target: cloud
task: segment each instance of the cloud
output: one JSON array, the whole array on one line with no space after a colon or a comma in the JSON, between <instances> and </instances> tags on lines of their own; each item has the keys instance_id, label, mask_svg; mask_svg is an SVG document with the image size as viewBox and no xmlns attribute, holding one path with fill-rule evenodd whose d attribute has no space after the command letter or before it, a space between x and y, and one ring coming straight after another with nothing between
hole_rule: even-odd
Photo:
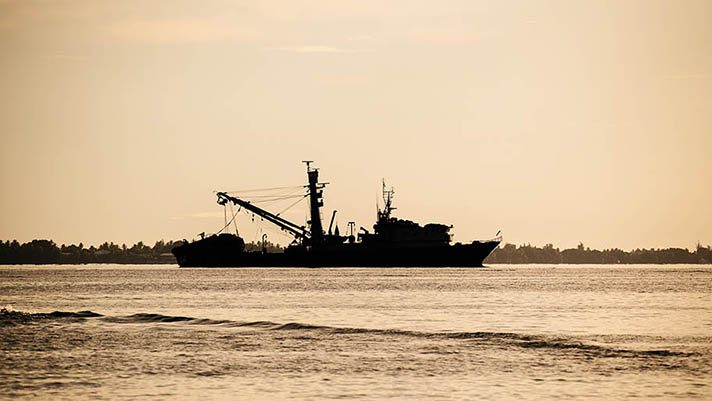
<instances>
[{"instance_id":1,"label":"cloud","mask_svg":"<svg viewBox=\"0 0 712 401\"><path fill-rule=\"evenodd\" d=\"M61 53L58 53L54 54L50 54L43 57L50 60L61 61L84 61L89 59L87 56L71 55Z\"/></svg>"},{"instance_id":2,"label":"cloud","mask_svg":"<svg viewBox=\"0 0 712 401\"><path fill-rule=\"evenodd\" d=\"M293 47L283 47L273 48L274 50L290 52L299 53L333 53L355 53L364 52L363 50L359 50L342 48L326 46L295 46Z\"/></svg>"},{"instance_id":3,"label":"cloud","mask_svg":"<svg viewBox=\"0 0 712 401\"><path fill-rule=\"evenodd\" d=\"M710 77L710 74L706 73L691 73L689 74L684 74L670 75L666 76L667 79L674 80L690 80L705 79Z\"/></svg>"},{"instance_id":4,"label":"cloud","mask_svg":"<svg viewBox=\"0 0 712 401\"><path fill-rule=\"evenodd\" d=\"M300 53L320 54L361 53L358 45L371 48L385 44L402 43L432 43L471 42L474 35L477 41L483 34L477 30L483 23L467 19L471 12L453 10L451 6L432 3L418 5L400 0L394 3L385 3L374 0L352 3L336 2L325 0L297 0L289 2L266 0L237 4L220 0L197 3L186 2L184 7L177 7L169 0L142 1L138 0L115 1L105 0L65 2L18 0L0 0L0 31L14 31L6 35L11 38L38 38L45 44L57 42L58 46L67 43L134 43L167 44L225 42L271 47L282 46L279 50ZM331 46L309 44L314 38L329 37Z\"/></svg>"},{"instance_id":5,"label":"cloud","mask_svg":"<svg viewBox=\"0 0 712 401\"><path fill-rule=\"evenodd\" d=\"M356 35L348 36L347 40L349 41L356 42L371 41L375 39L374 36L367 34L360 34Z\"/></svg>"},{"instance_id":6,"label":"cloud","mask_svg":"<svg viewBox=\"0 0 712 401\"><path fill-rule=\"evenodd\" d=\"M121 39L133 41L162 43L169 42L205 42L226 40L235 37L236 33L234 27L227 24L207 20L173 19L171 20L143 20L121 21L111 25L107 28L113 36Z\"/></svg>"}]
</instances>

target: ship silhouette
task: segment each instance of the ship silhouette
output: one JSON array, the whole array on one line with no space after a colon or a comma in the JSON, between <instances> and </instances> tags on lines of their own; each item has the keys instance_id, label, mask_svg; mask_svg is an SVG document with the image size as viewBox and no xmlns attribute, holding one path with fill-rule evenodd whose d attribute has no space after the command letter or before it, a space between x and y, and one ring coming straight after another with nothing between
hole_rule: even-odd
<instances>
[{"instance_id":1,"label":"ship silhouette","mask_svg":"<svg viewBox=\"0 0 712 401\"><path fill-rule=\"evenodd\" d=\"M226 192L216 192L219 205L234 205L275 225L293 237L292 243L281 253L267 253L265 248L261 251L245 251L245 241L236 234L222 233L208 236L202 235L200 240L186 243L171 249L180 267L482 267L484 259L501 243L501 236L488 240L452 244L451 226L433 223L423 225L392 216L394 191L383 184L384 209L377 209L377 220L373 227L373 233L361 226L358 233L354 233L355 223L349 222L349 235L340 235L338 227L332 232L336 210L332 215L328 231L324 232L321 216L325 183L318 182L319 170L311 167L312 161L306 161L308 183L303 198L309 198L309 220L302 226L289 221L246 200L230 195Z\"/></svg>"}]
</instances>

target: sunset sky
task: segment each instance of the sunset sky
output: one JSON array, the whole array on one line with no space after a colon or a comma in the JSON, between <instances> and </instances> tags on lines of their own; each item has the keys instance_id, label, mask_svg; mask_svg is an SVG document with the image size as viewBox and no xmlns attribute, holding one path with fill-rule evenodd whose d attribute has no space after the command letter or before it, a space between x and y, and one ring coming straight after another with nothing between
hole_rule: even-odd
<instances>
[{"instance_id":1,"label":"sunset sky","mask_svg":"<svg viewBox=\"0 0 712 401\"><path fill-rule=\"evenodd\" d=\"M213 232L222 226L223 215L212 191L303 184L307 179L301 160L315 160L326 187L324 218L336 208L342 233L349 221L371 228L382 177L396 188L396 216L420 222L452 223L456 241L493 237L501 229L506 242L571 247L581 242L594 248L683 247L712 244L712 1L471 1L216 1L0 0L0 240L48 238L58 243L147 242L195 237L200 231ZM254 240L259 228L245 216L238 222L246 241ZM304 205L284 216L303 225ZM270 240L286 243L286 236L267 230Z\"/></svg>"}]
</instances>

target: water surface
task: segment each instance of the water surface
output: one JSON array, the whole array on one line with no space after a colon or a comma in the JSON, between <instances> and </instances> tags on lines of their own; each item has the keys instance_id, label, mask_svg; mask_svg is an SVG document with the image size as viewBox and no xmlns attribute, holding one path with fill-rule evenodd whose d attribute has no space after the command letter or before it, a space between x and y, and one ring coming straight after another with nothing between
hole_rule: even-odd
<instances>
[{"instance_id":1,"label":"water surface","mask_svg":"<svg viewBox=\"0 0 712 401\"><path fill-rule=\"evenodd\" d=\"M168 398L255 399L625 399L629 398L706 399L712 396L712 266L494 266L482 269L184 269L173 266L84 265L80 266L0 266L0 305L9 305L24 313L5 313L0 319L0 397L38 397L60 399L164 399Z\"/></svg>"}]
</instances>

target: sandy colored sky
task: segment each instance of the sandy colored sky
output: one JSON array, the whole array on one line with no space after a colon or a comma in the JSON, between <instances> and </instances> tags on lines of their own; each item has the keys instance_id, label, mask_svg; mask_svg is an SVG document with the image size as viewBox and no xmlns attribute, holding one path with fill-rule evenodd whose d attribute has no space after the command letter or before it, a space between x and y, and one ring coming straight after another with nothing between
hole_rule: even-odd
<instances>
[{"instance_id":1,"label":"sandy colored sky","mask_svg":"<svg viewBox=\"0 0 712 401\"><path fill-rule=\"evenodd\" d=\"M457 241L491 237L501 229L507 242L570 247L581 241L595 248L686 247L712 243L712 41L711 1L412 1L216 1L0 0L0 239L50 238L59 243L144 242L195 237L201 231L212 232L223 226L222 208L215 204L213 190L298 185L307 180L301 160L316 160L327 186L324 217L337 208L342 233L348 220L371 228L382 177L396 187L397 216L417 221L453 224ZM253 240L260 228L244 217L238 222L247 240ZM304 223L302 207L286 217ZM286 238L271 230L268 239L285 242Z\"/></svg>"}]
</instances>

